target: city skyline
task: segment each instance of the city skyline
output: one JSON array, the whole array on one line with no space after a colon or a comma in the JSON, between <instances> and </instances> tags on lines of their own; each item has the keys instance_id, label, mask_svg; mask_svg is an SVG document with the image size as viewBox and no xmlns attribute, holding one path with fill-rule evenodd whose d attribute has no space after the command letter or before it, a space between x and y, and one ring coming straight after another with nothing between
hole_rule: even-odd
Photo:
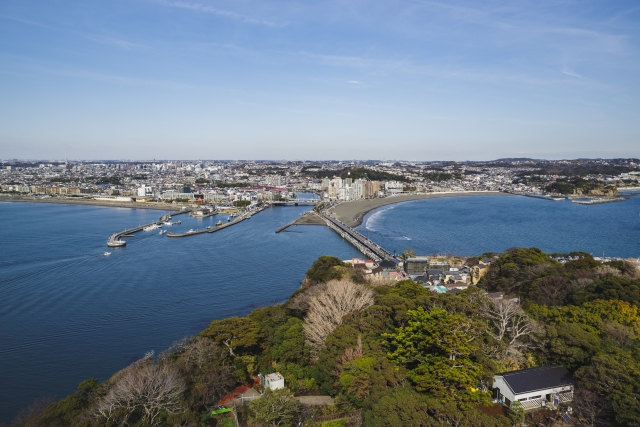
<instances>
[{"instance_id":1,"label":"city skyline","mask_svg":"<svg viewBox=\"0 0 640 427\"><path fill-rule=\"evenodd\" d=\"M638 9L633 2L541 2L534 4L506 2L368 2L297 4L292 2L156 1L122 2L7 2L0 7L0 155L5 158L54 159L173 159L319 160L324 159L484 160L511 157L556 159L589 157L612 158L640 157L638 117Z\"/></svg>"}]
</instances>

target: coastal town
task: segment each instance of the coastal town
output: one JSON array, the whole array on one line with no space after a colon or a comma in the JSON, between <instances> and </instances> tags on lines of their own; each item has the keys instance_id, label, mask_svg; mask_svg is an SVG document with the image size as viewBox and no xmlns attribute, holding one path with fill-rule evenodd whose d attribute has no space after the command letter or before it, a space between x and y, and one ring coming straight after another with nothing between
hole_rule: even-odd
<instances>
[{"instance_id":1,"label":"coastal town","mask_svg":"<svg viewBox=\"0 0 640 427\"><path fill-rule=\"evenodd\" d=\"M229 204L237 201L255 202L269 202L295 199L298 192L316 193L324 201L350 201L410 194L478 192L502 192L561 200L568 197L579 203L594 203L623 200L617 189L640 187L640 159L588 159L553 161L526 159L503 159L487 162L337 161L318 162L276 161L31 161L14 159L0 161L0 198L24 198L55 202L92 201L103 203L193 203Z\"/></svg>"}]
</instances>

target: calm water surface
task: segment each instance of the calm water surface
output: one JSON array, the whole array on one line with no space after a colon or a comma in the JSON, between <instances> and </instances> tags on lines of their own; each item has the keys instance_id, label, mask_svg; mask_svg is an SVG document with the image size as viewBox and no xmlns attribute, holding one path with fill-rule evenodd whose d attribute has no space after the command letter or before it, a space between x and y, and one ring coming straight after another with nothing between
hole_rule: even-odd
<instances>
[{"instance_id":1,"label":"calm water surface","mask_svg":"<svg viewBox=\"0 0 640 427\"><path fill-rule=\"evenodd\" d=\"M41 396L62 397L74 391L80 381L92 377L103 380L150 350L161 351L180 338L203 330L211 320L249 313L253 308L282 301L298 288L306 270L317 257L329 254L344 258L355 256L359 253L328 228L320 226L291 227L290 232L273 232L311 207L286 207L270 208L237 225L216 233L174 239L157 235L158 231L136 233L125 248L107 249L106 238L117 230L157 220L165 212L149 210L49 204L0 203L1 232L0 287L0 422L11 422L17 411ZM214 224L225 215L199 219L180 214L181 225L164 228L181 232ZM109 257L102 256L106 250L113 252Z\"/></svg>"},{"instance_id":2,"label":"calm water surface","mask_svg":"<svg viewBox=\"0 0 640 427\"><path fill-rule=\"evenodd\" d=\"M213 319L246 314L254 308L282 301L298 288L306 270L319 255L333 255L345 259L359 253L325 226L296 226L277 235L274 231L310 207L270 208L241 223L220 232L171 240L154 232L136 234L125 248L111 249L112 255L105 258L107 236L115 231L156 220L164 213L160 211L49 204L0 203L1 231L0 292L0 422L11 422L17 411L40 396L62 397L74 391L77 383L92 376L103 380L150 350L161 351L180 338L200 332ZM470 255L517 246L536 246L546 251L582 250L611 256L640 257L640 195L622 203L587 206L515 196L435 198L384 207L369 213L359 230L392 252L412 248L419 254L449 253ZM198 220L181 214L182 225L167 228L177 232L214 225L223 215Z\"/></svg>"},{"instance_id":3,"label":"calm water surface","mask_svg":"<svg viewBox=\"0 0 640 427\"><path fill-rule=\"evenodd\" d=\"M501 252L510 247L537 247L547 252L568 252L576 250L591 252L595 256L601 256L640 257L640 194L626 201L587 206L564 201L556 202L521 196L508 196L456 197L418 200L382 207L367 214L358 230L391 252L413 248L416 254L445 254L476 255L491 251Z\"/></svg>"}]
</instances>

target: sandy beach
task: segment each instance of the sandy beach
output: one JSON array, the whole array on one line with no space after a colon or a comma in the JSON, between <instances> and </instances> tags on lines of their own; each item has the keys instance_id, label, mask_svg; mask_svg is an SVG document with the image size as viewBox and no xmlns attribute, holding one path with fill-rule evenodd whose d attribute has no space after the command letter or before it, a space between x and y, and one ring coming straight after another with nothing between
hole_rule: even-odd
<instances>
[{"instance_id":1,"label":"sandy beach","mask_svg":"<svg viewBox=\"0 0 640 427\"><path fill-rule=\"evenodd\" d=\"M384 198L370 199L342 203L332 208L333 214L343 222L351 227L355 227L360 225L366 213L381 206L408 201L433 198L467 196L507 196L511 194L501 192L481 191L472 191L468 192L425 193L421 194L406 194Z\"/></svg>"},{"instance_id":2,"label":"sandy beach","mask_svg":"<svg viewBox=\"0 0 640 427\"><path fill-rule=\"evenodd\" d=\"M114 201L114 202L84 199L71 199L51 198L43 199L35 197L0 195L0 202L18 202L41 203L67 204L96 206L130 208L162 210L175 211L181 209L182 205L164 203L144 202L122 202Z\"/></svg>"}]
</instances>

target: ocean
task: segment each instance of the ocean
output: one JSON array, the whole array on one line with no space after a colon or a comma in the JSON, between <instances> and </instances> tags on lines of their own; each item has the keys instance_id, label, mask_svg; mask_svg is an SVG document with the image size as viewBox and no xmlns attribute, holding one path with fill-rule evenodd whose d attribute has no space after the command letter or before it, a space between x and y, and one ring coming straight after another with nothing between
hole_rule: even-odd
<instances>
[{"instance_id":1,"label":"ocean","mask_svg":"<svg viewBox=\"0 0 640 427\"><path fill-rule=\"evenodd\" d=\"M550 201L521 196L472 196L425 199L384 206L368 213L357 230L391 252L401 253L405 250L412 248L416 254L425 255L444 254L467 255L478 255L488 252L500 252L512 247L537 247L547 252L587 251L595 256L620 257L640 257L640 195L630 197L627 201L593 205L582 205L564 201Z\"/></svg>"},{"instance_id":2,"label":"ocean","mask_svg":"<svg viewBox=\"0 0 640 427\"><path fill-rule=\"evenodd\" d=\"M173 239L158 235L158 231L137 233L124 248L108 249L105 242L112 232L157 220L164 211L70 205L15 203L0 203L0 215L2 219L0 278L0 422L13 422L16 412L40 397L60 398L74 391L80 381L93 377L103 380L150 351L161 352L174 342L204 330L211 320L249 313L253 308L281 302L297 289L311 263L320 255L334 255L344 260L360 254L330 229L322 226L296 226L276 235L274 231L311 207L272 207L241 223L215 233ZM640 195L624 202L587 206L522 197L497 197L487 196L429 199L382 207L367 214L359 230L391 252L413 248L416 254L443 254L476 255L489 251L502 251L512 246L537 247L549 252L588 251L595 255L640 257ZM164 228L177 232L214 225L224 214L202 219L180 215L181 225Z\"/></svg>"},{"instance_id":3,"label":"ocean","mask_svg":"<svg viewBox=\"0 0 640 427\"><path fill-rule=\"evenodd\" d=\"M2 220L0 274L0 422L11 422L18 411L41 397L61 398L73 392L80 381L93 377L103 380L152 350L159 353L181 338L195 334L206 328L211 320L246 314L255 308L282 302L297 289L311 263L319 256L332 255L345 259L359 255L356 250L326 226L297 226L276 235L275 230L312 207L273 207L256 214L250 219L218 232L181 238L169 238L158 235L159 231L135 233L124 248L107 248L106 242L109 235L119 230L158 220L164 211L70 205L15 203L0 203L0 216ZM183 224L164 228L173 232L212 226L226 215L197 219L184 214L176 217Z\"/></svg>"}]
</instances>

